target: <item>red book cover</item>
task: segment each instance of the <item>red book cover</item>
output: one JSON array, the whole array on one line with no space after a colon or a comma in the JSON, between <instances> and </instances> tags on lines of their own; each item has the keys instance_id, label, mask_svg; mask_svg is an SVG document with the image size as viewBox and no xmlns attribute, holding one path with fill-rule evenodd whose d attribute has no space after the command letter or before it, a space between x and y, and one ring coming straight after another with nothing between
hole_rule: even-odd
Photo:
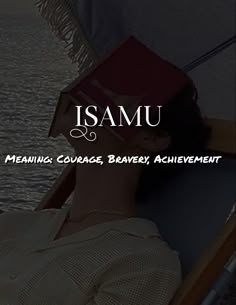
<instances>
[{"instance_id":1,"label":"red book cover","mask_svg":"<svg viewBox=\"0 0 236 305\"><path fill-rule=\"evenodd\" d=\"M133 114L138 106L142 105L154 107L166 105L190 80L184 72L161 58L133 37L131 37L107 58L90 72L85 78L76 80L62 92L71 97L75 104L87 106L88 105L93 105L97 106L101 113L108 105L111 110L115 119L118 119L119 115L117 106L124 106L127 112ZM129 138L138 129L130 128L118 128L114 127L113 131L123 138Z\"/></svg>"}]
</instances>

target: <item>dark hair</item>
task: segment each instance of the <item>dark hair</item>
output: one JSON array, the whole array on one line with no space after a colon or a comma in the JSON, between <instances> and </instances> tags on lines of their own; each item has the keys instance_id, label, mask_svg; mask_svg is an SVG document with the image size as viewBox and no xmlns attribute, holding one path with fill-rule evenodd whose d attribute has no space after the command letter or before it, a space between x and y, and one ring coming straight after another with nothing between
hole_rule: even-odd
<instances>
[{"instance_id":1,"label":"dark hair","mask_svg":"<svg viewBox=\"0 0 236 305\"><path fill-rule=\"evenodd\" d=\"M202 115L199 107L197 103L198 95L197 91L192 82L179 93L163 108L160 125L158 127L157 132L164 131L168 133L171 138L171 146L169 151L175 154L183 154L197 153L201 152L205 148L209 138L210 130L205 121Z\"/></svg>"},{"instance_id":2,"label":"dark hair","mask_svg":"<svg viewBox=\"0 0 236 305\"><path fill-rule=\"evenodd\" d=\"M161 122L155 131L161 136L163 132L171 137L171 144L168 149L158 154L167 156L190 155L197 155L204 154L205 150L210 134L210 129L207 125L202 115L199 107L197 103L198 95L197 91L192 82L179 93L162 109ZM137 196L145 196L149 190L155 186L164 187L167 183L167 182L175 177L188 165L178 164L154 164L151 166L146 166L143 172L143 174L140 180L140 185Z\"/></svg>"}]
</instances>

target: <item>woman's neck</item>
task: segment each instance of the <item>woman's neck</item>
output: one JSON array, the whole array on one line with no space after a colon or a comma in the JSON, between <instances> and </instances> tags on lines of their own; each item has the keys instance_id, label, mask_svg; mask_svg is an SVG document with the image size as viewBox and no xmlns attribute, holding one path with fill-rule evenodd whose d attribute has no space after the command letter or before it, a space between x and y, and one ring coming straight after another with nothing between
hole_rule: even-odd
<instances>
[{"instance_id":1,"label":"woman's neck","mask_svg":"<svg viewBox=\"0 0 236 305\"><path fill-rule=\"evenodd\" d=\"M98 214L103 212L108 215L110 213L114 215L122 215L130 217L135 216L135 196L138 183L142 168L138 165L114 165L108 164L103 166L99 165L94 165L89 165L77 166L76 173L76 185L71 209L69 217L73 219L85 217L93 212Z\"/></svg>"}]
</instances>

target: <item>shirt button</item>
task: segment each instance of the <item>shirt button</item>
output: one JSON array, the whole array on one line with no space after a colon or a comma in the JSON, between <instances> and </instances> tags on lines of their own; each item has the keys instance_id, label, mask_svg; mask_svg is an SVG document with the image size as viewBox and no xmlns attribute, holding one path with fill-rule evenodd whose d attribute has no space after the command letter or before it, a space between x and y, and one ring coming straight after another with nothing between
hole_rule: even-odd
<instances>
[{"instance_id":1,"label":"shirt button","mask_svg":"<svg viewBox=\"0 0 236 305\"><path fill-rule=\"evenodd\" d=\"M9 276L10 280L14 280L18 277L17 276L16 274L12 274Z\"/></svg>"}]
</instances>

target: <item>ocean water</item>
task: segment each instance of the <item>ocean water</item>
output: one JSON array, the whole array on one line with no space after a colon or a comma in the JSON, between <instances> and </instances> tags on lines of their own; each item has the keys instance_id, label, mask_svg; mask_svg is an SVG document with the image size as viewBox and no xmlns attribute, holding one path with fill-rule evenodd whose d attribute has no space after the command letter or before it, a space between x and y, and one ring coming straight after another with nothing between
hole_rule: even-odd
<instances>
[{"instance_id":1,"label":"ocean water","mask_svg":"<svg viewBox=\"0 0 236 305\"><path fill-rule=\"evenodd\" d=\"M5 156L9 154L22 155L46 155L55 156L72 153L66 141L61 137L54 139L46 137L60 91L77 76L76 66L71 64L62 45L50 30L46 23L39 17L18 15L12 16L0 15L0 141L0 209L5 210L31 209L37 206L43 196L50 187L63 168L59 164L45 165L35 164L31 165L13 164L4 164Z\"/></svg>"}]
</instances>

